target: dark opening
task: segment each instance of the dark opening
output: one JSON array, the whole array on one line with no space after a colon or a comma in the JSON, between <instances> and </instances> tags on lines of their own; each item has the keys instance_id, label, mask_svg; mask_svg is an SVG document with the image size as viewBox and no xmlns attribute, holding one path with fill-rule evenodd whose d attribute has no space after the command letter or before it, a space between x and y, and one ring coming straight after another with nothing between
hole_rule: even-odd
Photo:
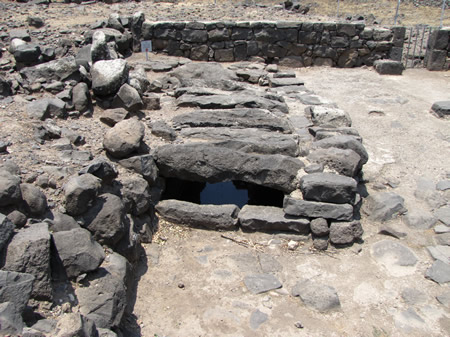
<instances>
[{"instance_id":1,"label":"dark opening","mask_svg":"<svg viewBox=\"0 0 450 337\"><path fill-rule=\"evenodd\" d=\"M173 178L166 178L166 187L162 197L163 200L170 199L175 199L200 204L213 204L217 205L228 204L234 204L241 208L246 204L253 205L283 207L284 192L278 190L250 183L239 181L230 181L215 183L205 183L189 181Z\"/></svg>"}]
</instances>

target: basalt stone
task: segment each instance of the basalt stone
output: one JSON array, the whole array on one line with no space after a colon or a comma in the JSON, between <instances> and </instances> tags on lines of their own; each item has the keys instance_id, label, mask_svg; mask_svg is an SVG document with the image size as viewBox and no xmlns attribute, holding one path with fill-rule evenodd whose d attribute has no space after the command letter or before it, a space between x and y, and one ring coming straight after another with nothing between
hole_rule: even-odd
<instances>
[{"instance_id":1,"label":"basalt stone","mask_svg":"<svg viewBox=\"0 0 450 337\"><path fill-rule=\"evenodd\" d=\"M361 157L354 151L349 149L345 150L337 148L320 148L318 149L314 149L309 153L308 158L309 161L322 164L326 166L340 174L350 177L356 176L360 170L360 165Z\"/></svg>"},{"instance_id":2,"label":"basalt stone","mask_svg":"<svg viewBox=\"0 0 450 337\"><path fill-rule=\"evenodd\" d=\"M170 141L172 141L176 139L176 135L175 130L166 123L163 121L156 121L151 123L151 133L156 136L164 139Z\"/></svg>"},{"instance_id":3,"label":"basalt stone","mask_svg":"<svg viewBox=\"0 0 450 337\"><path fill-rule=\"evenodd\" d=\"M438 101L433 104L431 110L436 116L440 118L449 117L450 115L450 101Z\"/></svg>"},{"instance_id":4,"label":"basalt stone","mask_svg":"<svg viewBox=\"0 0 450 337\"><path fill-rule=\"evenodd\" d=\"M20 178L17 176L12 174L8 171L1 167L0 172L0 207L10 205L14 205L21 201Z\"/></svg>"},{"instance_id":5,"label":"basalt stone","mask_svg":"<svg viewBox=\"0 0 450 337\"><path fill-rule=\"evenodd\" d=\"M323 218L318 218L311 220L310 226L311 230L311 231L314 235L319 237L328 235L330 230L328 224L327 220Z\"/></svg>"},{"instance_id":6,"label":"basalt stone","mask_svg":"<svg viewBox=\"0 0 450 337\"><path fill-rule=\"evenodd\" d=\"M298 282L293 288L292 291L292 296L299 296L303 303L307 306L315 309L321 312L325 312L338 309L340 308L340 301L337 293L334 287L326 285L320 282L312 280L306 280Z\"/></svg>"},{"instance_id":7,"label":"basalt stone","mask_svg":"<svg viewBox=\"0 0 450 337\"><path fill-rule=\"evenodd\" d=\"M351 119L348 113L340 109L328 107L320 106L314 106L309 108L310 110L312 122L316 125L320 125L338 127L350 127L352 123Z\"/></svg>"},{"instance_id":8,"label":"basalt stone","mask_svg":"<svg viewBox=\"0 0 450 337\"><path fill-rule=\"evenodd\" d=\"M110 59L108 44L107 43L105 34L102 31L98 30L100 31L95 31L92 37L92 44L90 49L92 62L94 63L101 60L106 60Z\"/></svg>"},{"instance_id":9,"label":"basalt stone","mask_svg":"<svg viewBox=\"0 0 450 337\"><path fill-rule=\"evenodd\" d=\"M311 201L307 201L286 196L284 199L284 206L283 204L284 212L289 215L305 217L330 219L347 221L352 220L353 216L353 209L352 205L348 204L336 204L320 202Z\"/></svg>"},{"instance_id":10,"label":"basalt stone","mask_svg":"<svg viewBox=\"0 0 450 337\"><path fill-rule=\"evenodd\" d=\"M75 336L80 337L99 337L98 332L95 323L91 320L85 317L79 313L70 313L66 314L63 314L59 319L54 330L54 336L57 337Z\"/></svg>"},{"instance_id":11,"label":"basalt stone","mask_svg":"<svg viewBox=\"0 0 450 337\"><path fill-rule=\"evenodd\" d=\"M352 178L340 175L325 173L315 173L303 176L300 181L300 188L303 194L305 200L328 202L341 204L353 202L356 194L357 182Z\"/></svg>"},{"instance_id":12,"label":"basalt stone","mask_svg":"<svg viewBox=\"0 0 450 337\"><path fill-rule=\"evenodd\" d=\"M264 293L271 290L277 289L282 287L281 283L274 275L270 274L255 274L244 277L244 283L249 291L254 294L259 294Z\"/></svg>"},{"instance_id":13,"label":"basalt stone","mask_svg":"<svg viewBox=\"0 0 450 337\"><path fill-rule=\"evenodd\" d=\"M144 135L145 129L143 123L135 119L129 119L117 123L114 127L107 131L104 137L103 144L104 147L111 156L120 159L128 156L139 148Z\"/></svg>"},{"instance_id":14,"label":"basalt stone","mask_svg":"<svg viewBox=\"0 0 450 337\"><path fill-rule=\"evenodd\" d=\"M159 171L154 159L152 155L142 155L140 156L136 156L125 159L119 161L119 164L140 174L152 185L155 183L159 175Z\"/></svg>"},{"instance_id":15,"label":"basalt stone","mask_svg":"<svg viewBox=\"0 0 450 337\"><path fill-rule=\"evenodd\" d=\"M149 189L149 185L147 181L138 175L133 175L125 177L120 180L121 188L121 192L123 200L126 206L127 212L137 216L142 215L148 211L150 207L152 202L150 193Z\"/></svg>"},{"instance_id":16,"label":"basalt stone","mask_svg":"<svg viewBox=\"0 0 450 337\"><path fill-rule=\"evenodd\" d=\"M5 302L9 302L13 304L16 310L20 313L22 313L26 306L31 294L32 288L33 283L35 278L33 275L25 273L21 273L10 271L6 271L0 270L0 303Z\"/></svg>"},{"instance_id":17,"label":"basalt stone","mask_svg":"<svg viewBox=\"0 0 450 337\"><path fill-rule=\"evenodd\" d=\"M47 199L44 193L37 187L31 184L23 183L20 186L23 201L24 201L25 208L30 214L35 215L40 215L44 214L47 209Z\"/></svg>"},{"instance_id":18,"label":"basalt stone","mask_svg":"<svg viewBox=\"0 0 450 337\"><path fill-rule=\"evenodd\" d=\"M353 221L351 222L332 222L330 225L330 231L329 235L331 243L338 245L343 245L350 244L357 240L361 238L363 234L363 230L360 221Z\"/></svg>"},{"instance_id":19,"label":"basalt stone","mask_svg":"<svg viewBox=\"0 0 450 337\"><path fill-rule=\"evenodd\" d=\"M0 334L3 336L17 336L22 335L22 332L25 325L22 318L21 312L16 309L13 303L9 302L5 302L0 304Z\"/></svg>"},{"instance_id":20,"label":"basalt stone","mask_svg":"<svg viewBox=\"0 0 450 337\"><path fill-rule=\"evenodd\" d=\"M404 69L404 67L401 61L387 60L378 60L374 62L375 71L376 70L379 74L384 75L401 75Z\"/></svg>"},{"instance_id":21,"label":"basalt stone","mask_svg":"<svg viewBox=\"0 0 450 337\"><path fill-rule=\"evenodd\" d=\"M118 108L122 107L129 111L137 111L143 108L143 102L139 93L136 89L126 83L121 86L114 99L112 104L114 108Z\"/></svg>"},{"instance_id":22,"label":"basalt stone","mask_svg":"<svg viewBox=\"0 0 450 337\"><path fill-rule=\"evenodd\" d=\"M104 110L102 114L99 119L100 119L100 121L112 127L116 124L128 118L129 116L129 112L123 108L118 108L116 109L110 109Z\"/></svg>"},{"instance_id":23,"label":"basalt stone","mask_svg":"<svg viewBox=\"0 0 450 337\"><path fill-rule=\"evenodd\" d=\"M95 198L101 186L101 180L93 175L91 174L84 174L80 176L74 176L66 183L64 187L65 203L66 210L68 214L73 215L78 215L82 214L88 210L89 206Z\"/></svg>"},{"instance_id":24,"label":"basalt stone","mask_svg":"<svg viewBox=\"0 0 450 337\"><path fill-rule=\"evenodd\" d=\"M231 230L235 229L238 222L238 218L239 208L234 205L202 205L176 200L162 200L156 206L157 212L164 218L169 221L179 224L195 227L203 227L216 230L220 229L225 230Z\"/></svg>"},{"instance_id":25,"label":"basalt stone","mask_svg":"<svg viewBox=\"0 0 450 337\"><path fill-rule=\"evenodd\" d=\"M320 140L313 143L313 146L319 148L337 148L345 150L352 150L356 152L360 156L361 160L360 162L361 166L368 162L368 155L366 150L363 145L356 137L349 135L335 135L337 136L328 137Z\"/></svg>"},{"instance_id":26,"label":"basalt stone","mask_svg":"<svg viewBox=\"0 0 450 337\"><path fill-rule=\"evenodd\" d=\"M4 215L4 214L0 213L0 251L1 251L6 247L9 240L13 234L15 226L14 225L9 218Z\"/></svg>"},{"instance_id":27,"label":"basalt stone","mask_svg":"<svg viewBox=\"0 0 450 337\"><path fill-rule=\"evenodd\" d=\"M47 84L53 81L62 81L70 79L75 79L79 78L79 74L78 70L79 66L76 62L74 57L65 57L52 61L44 63L31 67L23 68L19 73L30 83L35 83L42 78L46 80Z\"/></svg>"},{"instance_id":28,"label":"basalt stone","mask_svg":"<svg viewBox=\"0 0 450 337\"><path fill-rule=\"evenodd\" d=\"M305 218L289 216L284 213L282 208L265 206L255 206L245 205L239 213L239 223L244 230L259 231L290 231L302 234L309 234L309 220Z\"/></svg>"},{"instance_id":29,"label":"basalt stone","mask_svg":"<svg viewBox=\"0 0 450 337\"><path fill-rule=\"evenodd\" d=\"M23 44L16 47L13 55L16 61L16 62L21 63L30 64L35 63L38 61L41 54L41 50L39 45L34 44L30 43L26 43L28 44Z\"/></svg>"},{"instance_id":30,"label":"basalt stone","mask_svg":"<svg viewBox=\"0 0 450 337\"><path fill-rule=\"evenodd\" d=\"M80 226L74 218L66 214L64 214L59 212L56 212L52 213L51 219L45 219L45 222L47 222L49 226L49 230L53 233L55 233L61 231L69 231L73 229L77 229L81 227Z\"/></svg>"},{"instance_id":31,"label":"basalt stone","mask_svg":"<svg viewBox=\"0 0 450 337\"><path fill-rule=\"evenodd\" d=\"M93 64L91 71L92 79L92 88L95 95L102 96L114 95L127 80L129 69L126 61L122 59L117 59L115 60L99 61Z\"/></svg>"},{"instance_id":32,"label":"basalt stone","mask_svg":"<svg viewBox=\"0 0 450 337\"><path fill-rule=\"evenodd\" d=\"M404 199L396 193L392 192L381 192L383 193L374 194L369 196L363 207L363 211L368 215L370 220L374 221L383 222L390 220L395 217L406 212L407 211L404 205Z\"/></svg>"},{"instance_id":33,"label":"basalt stone","mask_svg":"<svg viewBox=\"0 0 450 337\"><path fill-rule=\"evenodd\" d=\"M118 173L114 166L112 165L104 159L96 159L95 161L82 169L81 169L79 173L80 175L84 174L89 173L99 178L106 183L111 183L118 175Z\"/></svg>"},{"instance_id":34,"label":"basalt stone","mask_svg":"<svg viewBox=\"0 0 450 337\"><path fill-rule=\"evenodd\" d=\"M186 180L214 183L229 180L238 180L257 184L273 188L287 192L293 191L296 187L296 178L298 171L305 165L299 159L280 155L263 155L251 154L203 143L196 144L174 145L161 146L155 149L155 159L160 170L160 174L165 177L174 177Z\"/></svg>"}]
</instances>

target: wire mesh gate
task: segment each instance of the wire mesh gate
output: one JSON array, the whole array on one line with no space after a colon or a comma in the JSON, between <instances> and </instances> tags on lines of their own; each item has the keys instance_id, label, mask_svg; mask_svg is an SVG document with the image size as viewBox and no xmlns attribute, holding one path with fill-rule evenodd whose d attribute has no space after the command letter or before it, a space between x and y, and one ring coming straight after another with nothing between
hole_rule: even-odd
<instances>
[{"instance_id":1,"label":"wire mesh gate","mask_svg":"<svg viewBox=\"0 0 450 337\"><path fill-rule=\"evenodd\" d=\"M431 36L432 31L439 28L435 28L425 25L419 25L407 28L403 50L402 62L406 68L420 68L425 66L424 61L429 37Z\"/></svg>"}]
</instances>

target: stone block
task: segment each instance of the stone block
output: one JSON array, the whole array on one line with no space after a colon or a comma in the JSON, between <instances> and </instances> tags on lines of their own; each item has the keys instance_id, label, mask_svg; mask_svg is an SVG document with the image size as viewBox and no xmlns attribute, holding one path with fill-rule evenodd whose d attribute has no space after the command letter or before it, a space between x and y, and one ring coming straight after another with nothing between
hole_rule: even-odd
<instances>
[{"instance_id":1,"label":"stone block","mask_svg":"<svg viewBox=\"0 0 450 337\"><path fill-rule=\"evenodd\" d=\"M378 60L374 62L375 71L376 70L379 74L384 75L401 75L403 71L404 67L402 63L398 61L390 60Z\"/></svg>"}]
</instances>

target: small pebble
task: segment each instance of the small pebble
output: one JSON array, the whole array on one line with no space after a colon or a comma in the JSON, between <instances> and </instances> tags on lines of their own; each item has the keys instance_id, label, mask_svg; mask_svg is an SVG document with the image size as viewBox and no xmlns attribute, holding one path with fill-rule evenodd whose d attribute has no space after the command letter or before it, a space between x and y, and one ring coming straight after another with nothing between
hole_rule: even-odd
<instances>
[{"instance_id":1,"label":"small pebble","mask_svg":"<svg viewBox=\"0 0 450 337\"><path fill-rule=\"evenodd\" d=\"M301 322L297 322L294 324L296 328L301 329L305 328L304 327Z\"/></svg>"},{"instance_id":2,"label":"small pebble","mask_svg":"<svg viewBox=\"0 0 450 337\"><path fill-rule=\"evenodd\" d=\"M185 285L183 283L179 283L178 286L178 288L183 289L185 288Z\"/></svg>"},{"instance_id":3,"label":"small pebble","mask_svg":"<svg viewBox=\"0 0 450 337\"><path fill-rule=\"evenodd\" d=\"M290 240L292 241L289 241L288 245L288 249L292 251L296 250L299 246L299 243L296 241Z\"/></svg>"}]
</instances>

